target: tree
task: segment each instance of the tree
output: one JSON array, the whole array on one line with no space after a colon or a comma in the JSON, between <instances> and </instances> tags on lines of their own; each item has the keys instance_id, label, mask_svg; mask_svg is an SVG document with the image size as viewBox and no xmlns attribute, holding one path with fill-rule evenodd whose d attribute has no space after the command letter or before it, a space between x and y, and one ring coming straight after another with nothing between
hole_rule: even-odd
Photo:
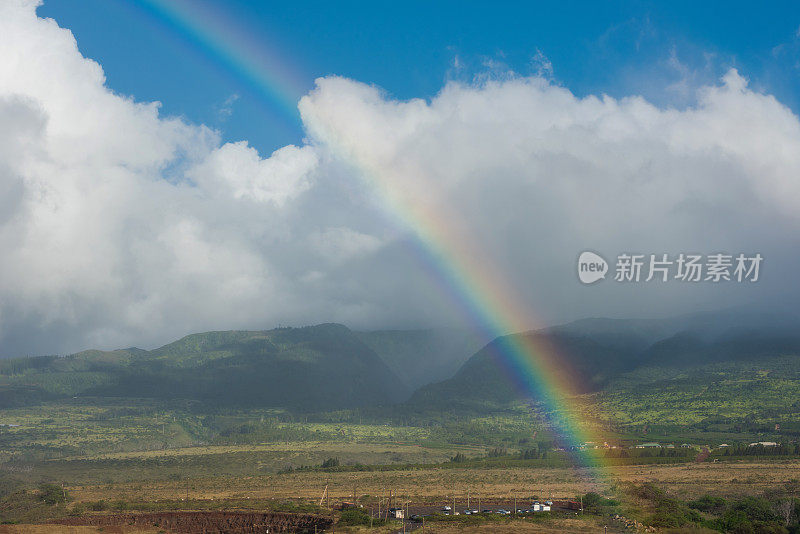
<instances>
[{"instance_id":1,"label":"tree","mask_svg":"<svg viewBox=\"0 0 800 534\"><path fill-rule=\"evenodd\" d=\"M784 526L789 526L792 522L795 512L795 502L789 499L785 499L778 502L775 508L778 514L784 521Z\"/></svg>"},{"instance_id":2,"label":"tree","mask_svg":"<svg viewBox=\"0 0 800 534\"><path fill-rule=\"evenodd\" d=\"M340 464L339 458L332 457L323 461L322 465L320 466L323 468L329 468L338 467Z\"/></svg>"}]
</instances>

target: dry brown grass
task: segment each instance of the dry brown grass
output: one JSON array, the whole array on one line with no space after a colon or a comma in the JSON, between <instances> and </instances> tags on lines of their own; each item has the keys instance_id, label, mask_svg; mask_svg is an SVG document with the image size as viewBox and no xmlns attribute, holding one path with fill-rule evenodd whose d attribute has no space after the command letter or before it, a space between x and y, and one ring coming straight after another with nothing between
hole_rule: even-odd
<instances>
[{"instance_id":1,"label":"dry brown grass","mask_svg":"<svg viewBox=\"0 0 800 534\"><path fill-rule=\"evenodd\" d=\"M598 527L596 523L584 520L571 519L567 518L550 521L538 521L534 522L516 521L506 524L490 524L469 526L463 525L426 525L425 531L434 534L469 534L473 533L486 534L545 534L558 533L577 534L602 532L602 527Z\"/></svg>"},{"instance_id":2,"label":"dry brown grass","mask_svg":"<svg viewBox=\"0 0 800 534\"><path fill-rule=\"evenodd\" d=\"M732 496L763 492L767 488L780 486L792 479L800 479L800 460L780 463L735 463L663 465L615 467L612 474L598 477L569 468L447 469L442 468L377 472L343 472L339 473L303 472L245 477L220 477L193 479L189 482L191 499L242 499L293 498L318 502L327 483L332 501L351 497L354 484L359 495L384 495L392 488L398 496L421 502L439 501L455 494L460 499L468 489L473 497L549 496L568 497L589 491L609 492L614 483L638 483L651 482L683 498L693 498L705 494ZM162 481L73 487L69 490L78 500L87 501L122 499L130 500L179 499L186 495L186 481Z\"/></svg>"},{"instance_id":3,"label":"dry brown grass","mask_svg":"<svg viewBox=\"0 0 800 534\"><path fill-rule=\"evenodd\" d=\"M125 452L111 452L92 455L91 460L116 459L140 459L224 455L234 453L275 453L284 461L300 458L324 456L352 456L358 458L361 463L390 463L389 456L402 457L404 462L409 463L436 462L445 461L457 452L462 452L470 456L484 454L487 447L475 446L454 446L446 448L432 448L414 444L392 443L362 443L350 442L307 441L303 442L282 442L246 445L196 446L158 450ZM87 457L76 456L63 458L59 460L83 459Z\"/></svg>"}]
</instances>

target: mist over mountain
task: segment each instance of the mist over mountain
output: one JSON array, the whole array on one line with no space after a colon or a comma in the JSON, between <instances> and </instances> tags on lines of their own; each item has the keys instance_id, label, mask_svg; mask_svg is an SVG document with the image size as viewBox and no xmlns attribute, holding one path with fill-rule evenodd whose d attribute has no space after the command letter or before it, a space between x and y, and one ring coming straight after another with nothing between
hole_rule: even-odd
<instances>
[{"instance_id":1,"label":"mist over mountain","mask_svg":"<svg viewBox=\"0 0 800 534\"><path fill-rule=\"evenodd\" d=\"M292 411L320 411L396 405L427 411L457 406L484 414L529 399L526 392L516 389L502 350L503 337L484 343L477 334L458 329L402 330L355 332L342 325L332 323L306 327L248 331L214 331L189 335L154 350L131 348L109 351L88 350L64 357L50 356L0 360L0 406L19 406L75 397L154 399L160 401L188 400L210 406L281 408ZM798 379L791 371L800 364L800 329L792 314L762 314L744 310L727 310L655 320L592 318L544 329L510 335L529 337L538 346L560 359L580 393L643 398L665 388L686 393L704 380L748 381L754 376L780 389Z\"/></svg>"},{"instance_id":2,"label":"mist over mountain","mask_svg":"<svg viewBox=\"0 0 800 534\"><path fill-rule=\"evenodd\" d=\"M409 394L421 386L451 378L467 359L489 341L473 331L452 328L409 330L386 330L357 332L358 337L379 355L409 389Z\"/></svg>"},{"instance_id":3,"label":"mist over mountain","mask_svg":"<svg viewBox=\"0 0 800 534\"><path fill-rule=\"evenodd\" d=\"M638 339L641 348L681 332L691 333L705 340L712 340L724 334L746 331L755 331L779 335L797 332L800 325L800 313L792 306L781 306L773 304L769 306L757 305L733 307L719 310L709 310L659 318L609 318L603 317L587 318L543 329L541 331L587 336L597 340L604 339L611 339L615 336L623 336L632 341Z\"/></svg>"},{"instance_id":4,"label":"mist over mountain","mask_svg":"<svg viewBox=\"0 0 800 534\"><path fill-rule=\"evenodd\" d=\"M535 346L548 348L544 350L563 358L563 365L577 373L574 380L581 384L582 391L593 391L599 389L611 378L625 370L636 366L638 352L642 345L641 337L618 332L603 332L596 339L592 336L553 331L538 331L510 335L505 337L527 337ZM476 406L488 403L497 407L525 398L525 393L513 388L514 378L507 375L507 367L503 362L503 350L501 346L506 343L505 338L498 338L484 347L469 359L453 377L442 382L425 386L419 389L409 402L414 405L434 405L446 403L455 403Z\"/></svg>"},{"instance_id":5,"label":"mist over mountain","mask_svg":"<svg viewBox=\"0 0 800 534\"><path fill-rule=\"evenodd\" d=\"M792 314L762 313L739 309L678 316L659 320L591 318L545 329L511 335L531 338L534 343L562 359L580 392L618 394L623 390L628 397L641 397L658 392L662 388L694 387L697 377L709 376L732 383L745 380L758 370L763 380L778 382L787 378L800 387L800 376L791 369L800 369L800 321ZM527 393L513 388L514 379L507 374L498 338L471 357L451 379L421 387L409 401L409 405L424 409L445 405L474 408L484 406L500 407L522 400L528 400ZM731 395L736 395L737 388L730 387ZM719 407L731 400L722 399ZM694 379L685 381L690 374Z\"/></svg>"}]
</instances>

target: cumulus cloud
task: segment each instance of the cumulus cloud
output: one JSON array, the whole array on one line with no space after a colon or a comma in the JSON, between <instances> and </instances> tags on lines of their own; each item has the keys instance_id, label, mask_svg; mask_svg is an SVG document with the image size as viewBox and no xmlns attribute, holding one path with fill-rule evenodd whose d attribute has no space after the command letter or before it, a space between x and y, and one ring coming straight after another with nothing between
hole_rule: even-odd
<instances>
[{"instance_id":1,"label":"cumulus cloud","mask_svg":"<svg viewBox=\"0 0 800 534\"><path fill-rule=\"evenodd\" d=\"M255 149L248 146L246 142L228 143L209 153L207 158L188 173L204 191L212 192L218 195L229 195L238 200L247 200L281 206L309 188L309 176L317 164L315 152L309 147L286 146L276 151L267 159L261 159Z\"/></svg>"},{"instance_id":2,"label":"cumulus cloud","mask_svg":"<svg viewBox=\"0 0 800 534\"><path fill-rule=\"evenodd\" d=\"M684 110L662 109L641 98L579 97L543 78L508 76L473 84L448 83L433 100L395 101L374 86L334 76L322 78L299 105L308 140L301 146L286 146L264 158L245 142L225 143L215 130L159 114L159 103L141 103L106 88L102 67L81 55L72 34L54 21L37 18L33 1L0 3L0 353L68 352L89 346L153 345L192 331L340 321L359 327L407 326L455 321L459 316L408 236L434 229L439 239L467 240L463 246L546 322L596 315L649 315L798 297L790 277L800 265L797 252L800 187L800 121L772 96L752 91L736 70L697 93L696 104ZM589 288L579 285L573 266L578 253L588 248L610 255L622 252L761 252L766 258L762 281L754 285L621 285L608 281Z\"/></svg>"},{"instance_id":3,"label":"cumulus cloud","mask_svg":"<svg viewBox=\"0 0 800 534\"><path fill-rule=\"evenodd\" d=\"M433 101L391 102L376 88L341 78L319 79L317 89L300 102L304 122L317 143L355 160L410 206L425 205L428 212L446 214L447 223L462 227L450 235L453 240L469 235L476 253L491 257L496 271L539 313L562 318L603 314L642 315L759 302L785 292L796 294L791 275L798 266L797 235L800 194L800 125L794 114L771 96L750 91L743 76L731 69L718 84L698 90L696 105L685 110L661 109L636 96L619 100L603 96L580 98L539 78L520 78L476 85L448 84ZM575 287L574 258L587 247L609 253L749 252L767 251L770 279L758 286L629 286L606 284L590 290Z\"/></svg>"}]
</instances>

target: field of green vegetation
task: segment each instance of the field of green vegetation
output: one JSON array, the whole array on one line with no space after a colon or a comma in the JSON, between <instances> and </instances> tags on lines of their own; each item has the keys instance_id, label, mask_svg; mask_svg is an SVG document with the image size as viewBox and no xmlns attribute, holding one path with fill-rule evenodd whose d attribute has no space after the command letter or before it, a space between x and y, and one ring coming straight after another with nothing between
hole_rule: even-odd
<instances>
[{"instance_id":1,"label":"field of green vegetation","mask_svg":"<svg viewBox=\"0 0 800 534\"><path fill-rule=\"evenodd\" d=\"M347 489L349 480L362 480L376 496L381 479L396 481L431 473L425 495L442 496L466 480L504 494L515 487L502 478L523 481L543 476L551 481L594 464L619 469L704 465L790 466L800 458L800 342L792 336L708 340L682 334L643 342L641 332L554 331L518 335L546 336L546 343L557 343L576 374L587 378L578 405L586 407L580 417L596 444L564 443L548 422L554 415L513 388L496 364L498 346L491 344L472 356L449 379L429 384L425 374L444 372L422 364L432 353L475 342L461 333L452 341L429 332L356 334L339 324L253 332L214 332L192 335L155 350L88 351L65 357L24 358L0 361L0 507L9 521L78 513L81 509L152 510L194 506L199 508L307 506L329 479ZM655 489L637 490L606 484L604 497L594 505L607 516L618 508L606 504L620 498L622 512L654 526L694 526L732 533L747 523L766 528L776 521L775 503L764 494L774 515L754 512L765 504L731 500L709 508ZM68 504L53 497L55 487L89 497ZM403 384L423 384L405 401L396 397ZM205 499L180 501L177 494L201 491ZM114 503L97 504L98 494L116 494ZM408 364L420 366L403 381L398 376ZM297 495L284 503L275 488ZM749 446L754 442L776 442L776 446ZM260 491L248 494L246 479ZM647 442L658 446L634 448Z\"/></svg>"}]
</instances>

